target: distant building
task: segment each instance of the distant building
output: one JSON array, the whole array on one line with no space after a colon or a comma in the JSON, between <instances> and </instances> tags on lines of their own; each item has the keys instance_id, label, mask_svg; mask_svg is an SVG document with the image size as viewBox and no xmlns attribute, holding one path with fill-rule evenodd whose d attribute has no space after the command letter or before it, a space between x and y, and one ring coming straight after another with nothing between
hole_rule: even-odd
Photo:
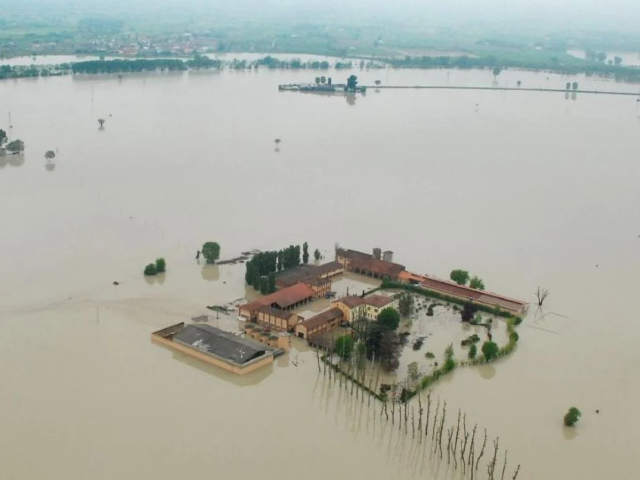
<instances>
[{"instance_id":1,"label":"distant building","mask_svg":"<svg viewBox=\"0 0 640 480\"><path fill-rule=\"evenodd\" d=\"M261 328L258 324L247 322L244 327L245 335L255 341L263 344L275 349L280 349L284 351L289 351L291 344L291 334L284 332L275 332Z\"/></svg>"},{"instance_id":2,"label":"distant building","mask_svg":"<svg viewBox=\"0 0 640 480\"><path fill-rule=\"evenodd\" d=\"M276 274L276 286L279 288L285 288L300 283L304 283L314 288L319 296L323 296L331 290L331 281L330 279L344 272L343 266L337 262L331 262L320 266L304 264L297 267L284 270Z\"/></svg>"},{"instance_id":3,"label":"distant building","mask_svg":"<svg viewBox=\"0 0 640 480\"><path fill-rule=\"evenodd\" d=\"M327 332L338 326L344 318L342 310L338 308L331 308L331 309L314 316L298 324L295 329L296 335L300 338L310 339L314 336Z\"/></svg>"},{"instance_id":4,"label":"distant building","mask_svg":"<svg viewBox=\"0 0 640 480\"><path fill-rule=\"evenodd\" d=\"M233 334L208 325L187 325L180 323L152 333L151 337L153 341L234 373L243 375L273 363L274 354L278 352L270 347L253 341L241 338Z\"/></svg>"},{"instance_id":5,"label":"distant building","mask_svg":"<svg viewBox=\"0 0 640 480\"><path fill-rule=\"evenodd\" d=\"M401 272L405 270L404 266L388 261L379 259L372 255L353 250L336 248L336 261L342 265L345 270L375 278L383 278L387 277L391 280L396 280ZM386 258L392 257L387 250L384 254Z\"/></svg>"}]
</instances>

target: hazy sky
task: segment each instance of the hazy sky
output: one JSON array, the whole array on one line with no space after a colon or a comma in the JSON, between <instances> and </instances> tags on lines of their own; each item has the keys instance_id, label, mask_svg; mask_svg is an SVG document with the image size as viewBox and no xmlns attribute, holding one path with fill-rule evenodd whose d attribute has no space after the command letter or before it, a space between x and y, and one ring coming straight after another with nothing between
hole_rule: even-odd
<instances>
[{"instance_id":1,"label":"hazy sky","mask_svg":"<svg viewBox=\"0 0 640 480\"><path fill-rule=\"evenodd\" d=\"M455 25L471 21L494 22L517 22L526 21L568 28L579 26L601 27L609 30L637 28L640 21L640 0L509 0L0 0L0 18L8 14L24 13L42 15L47 13L63 15L98 13L152 17L156 14L178 13L182 15L205 15L221 12L244 19L259 19L259 15L267 14L271 17L281 15L285 19L300 17L301 21L315 20L320 21L344 19L348 21L356 17L362 20L382 19L423 22L427 25L449 23Z\"/></svg>"}]
</instances>

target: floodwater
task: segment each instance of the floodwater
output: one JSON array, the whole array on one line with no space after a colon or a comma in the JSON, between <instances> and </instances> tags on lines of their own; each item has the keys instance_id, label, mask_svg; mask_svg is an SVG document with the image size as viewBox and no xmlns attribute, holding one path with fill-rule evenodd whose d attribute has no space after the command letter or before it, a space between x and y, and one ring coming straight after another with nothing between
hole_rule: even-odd
<instances>
[{"instance_id":1,"label":"floodwater","mask_svg":"<svg viewBox=\"0 0 640 480\"><path fill-rule=\"evenodd\" d=\"M542 313L534 307L519 330L521 341L513 356L488 367L460 369L437 385L431 395L447 400L449 413L461 409L508 450L510 472L521 462L520 479L573 479L634 478L640 465L634 447L640 444L638 323L634 317L640 274L640 164L640 104L632 97L577 94L575 100L556 93L429 90L382 90L353 98L277 92L277 84L309 80L313 71L235 71L164 74L26 79L0 82L0 129L11 111L14 138L22 138L28 147L23 159L0 157L0 289L0 372L1 478L13 479L210 478L213 471L226 478L325 478L338 472L350 478L459 478L438 461L419 457L413 445L382 425L378 409L355 401L318 372L315 355L300 341L271 368L240 379L152 344L148 336L156 329L208 312L205 307L240 300L251 293L243 284L244 265L203 266L195 263L195 252L204 241L219 241L224 259L253 248L276 248L305 241L330 257L335 244L365 250L375 247L394 250L396 261L417 272L445 276L452 268L464 268L482 277L488 289L531 301L538 284L552 290ZM492 85L491 71L359 71L360 83ZM507 71L497 77L500 84L531 86L562 85L569 79L541 73ZM581 87L638 92L638 86L577 77ZM142 267L161 255L167 259L167 275L145 281ZM575 430L562 428L562 416L574 404L584 413ZM235 317L211 317L212 324L237 329ZM43 159L46 150L58 152L52 164ZM98 130L97 118L106 118L105 130ZM283 139L275 152L274 138Z\"/></svg>"}]
</instances>

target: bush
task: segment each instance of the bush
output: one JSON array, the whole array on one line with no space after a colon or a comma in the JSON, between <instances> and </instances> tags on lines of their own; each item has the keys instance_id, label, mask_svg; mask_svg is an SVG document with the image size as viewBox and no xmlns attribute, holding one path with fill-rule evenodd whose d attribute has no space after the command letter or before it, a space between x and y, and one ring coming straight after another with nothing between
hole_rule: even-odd
<instances>
[{"instance_id":1,"label":"bush","mask_svg":"<svg viewBox=\"0 0 640 480\"><path fill-rule=\"evenodd\" d=\"M379 324L388 330L394 331L398 328L400 321L400 314L393 308L388 307L382 310L378 316L377 321Z\"/></svg>"},{"instance_id":2,"label":"bush","mask_svg":"<svg viewBox=\"0 0 640 480\"><path fill-rule=\"evenodd\" d=\"M517 316L515 317L514 318L514 325L518 326L519 325L521 324L523 320L522 317L518 316Z\"/></svg>"},{"instance_id":3,"label":"bush","mask_svg":"<svg viewBox=\"0 0 640 480\"><path fill-rule=\"evenodd\" d=\"M413 344L413 350L416 351L420 350L424 342L424 338L420 337L421 338L416 339L414 343Z\"/></svg>"},{"instance_id":4,"label":"bush","mask_svg":"<svg viewBox=\"0 0 640 480\"><path fill-rule=\"evenodd\" d=\"M425 356L427 359L431 359L435 358L435 355L431 352L426 352Z\"/></svg>"},{"instance_id":5,"label":"bush","mask_svg":"<svg viewBox=\"0 0 640 480\"><path fill-rule=\"evenodd\" d=\"M155 264L157 273L164 273L166 269L166 263L164 258L158 258Z\"/></svg>"},{"instance_id":6,"label":"bush","mask_svg":"<svg viewBox=\"0 0 640 480\"><path fill-rule=\"evenodd\" d=\"M155 276L158 272L155 264L150 264L146 266L144 270L144 275L147 276Z\"/></svg>"},{"instance_id":7,"label":"bush","mask_svg":"<svg viewBox=\"0 0 640 480\"><path fill-rule=\"evenodd\" d=\"M344 360L348 359L351 355L354 345L353 339L350 335L346 335L340 337L336 339L334 347L334 351Z\"/></svg>"},{"instance_id":8,"label":"bush","mask_svg":"<svg viewBox=\"0 0 640 480\"><path fill-rule=\"evenodd\" d=\"M486 341L482 347L482 351L486 360L489 361L498 357L500 353L500 349L496 343L492 341Z\"/></svg>"},{"instance_id":9,"label":"bush","mask_svg":"<svg viewBox=\"0 0 640 480\"><path fill-rule=\"evenodd\" d=\"M205 258L207 263L211 264L218 260L220 253L220 245L216 242L206 242L202 248L202 253Z\"/></svg>"},{"instance_id":10,"label":"bush","mask_svg":"<svg viewBox=\"0 0 640 480\"><path fill-rule=\"evenodd\" d=\"M565 415L564 418L564 422L565 426L569 426L570 427L575 425L581 416L581 414L580 410L575 407L571 407Z\"/></svg>"},{"instance_id":11,"label":"bush","mask_svg":"<svg viewBox=\"0 0 640 480\"><path fill-rule=\"evenodd\" d=\"M517 343L519 339L519 335L516 331L512 331L509 336L509 339L511 343Z\"/></svg>"},{"instance_id":12,"label":"bush","mask_svg":"<svg viewBox=\"0 0 640 480\"><path fill-rule=\"evenodd\" d=\"M469 359L473 359L476 357L477 353L477 348L475 344L472 344L469 350L468 355Z\"/></svg>"}]
</instances>

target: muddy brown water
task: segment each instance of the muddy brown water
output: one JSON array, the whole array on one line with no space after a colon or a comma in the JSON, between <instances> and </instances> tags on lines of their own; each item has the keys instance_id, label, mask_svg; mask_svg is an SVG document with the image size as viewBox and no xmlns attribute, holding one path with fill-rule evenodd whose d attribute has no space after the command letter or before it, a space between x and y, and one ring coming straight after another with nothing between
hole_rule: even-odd
<instances>
[{"instance_id":1,"label":"muddy brown water","mask_svg":"<svg viewBox=\"0 0 640 480\"><path fill-rule=\"evenodd\" d=\"M532 301L537 284L552 290L542 313L533 308L520 330L521 342L513 357L487 367L462 369L436 386L433 394L447 400L450 413L460 408L509 449L509 470L522 463L521 479L573 479L634 478L640 464L634 451L640 442L638 322L634 318L640 271L639 105L633 98L578 95L575 101L556 94L478 91L371 91L349 103L343 98L277 92L277 84L309 80L314 72L223 72L204 73L51 78L0 82L0 129L11 110L14 135L28 145L22 162L0 157L0 290L0 372L1 478L19 479L210 478L212 471L226 478L326 478L337 473L353 478L458 478L381 425L379 415L318 378L315 355L301 343L269 369L241 379L191 361L148 341L152 330L208 312L205 307L251 296L243 284L243 265L204 267L195 263L195 250L206 240L220 241L225 259L254 248L274 248L305 241L330 256L335 243L364 250L377 246L395 251L395 260L416 271L444 276L454 267L481 275L489 289ZM491 85L491 72L393 71L359 72L361 83L413 84L424 83ZM505 72L497 80L502 85L561 86L571 79L539 73ZM161 255L168 260L165 276L145 282L141 268ZM580 78L580 86L636 92L637 86ZM563 429L560 419L572 404L584 411L576 430ZM237 328L233 317L211 318L224 328ZM55 169L46 168L46 150L56 150ZM361 287L355 279L345 279L344 286ZM99 132L97 118L106 118L105 130ZM277 153L274 138L283 139Z\"/></svg>"}]
</instances>

